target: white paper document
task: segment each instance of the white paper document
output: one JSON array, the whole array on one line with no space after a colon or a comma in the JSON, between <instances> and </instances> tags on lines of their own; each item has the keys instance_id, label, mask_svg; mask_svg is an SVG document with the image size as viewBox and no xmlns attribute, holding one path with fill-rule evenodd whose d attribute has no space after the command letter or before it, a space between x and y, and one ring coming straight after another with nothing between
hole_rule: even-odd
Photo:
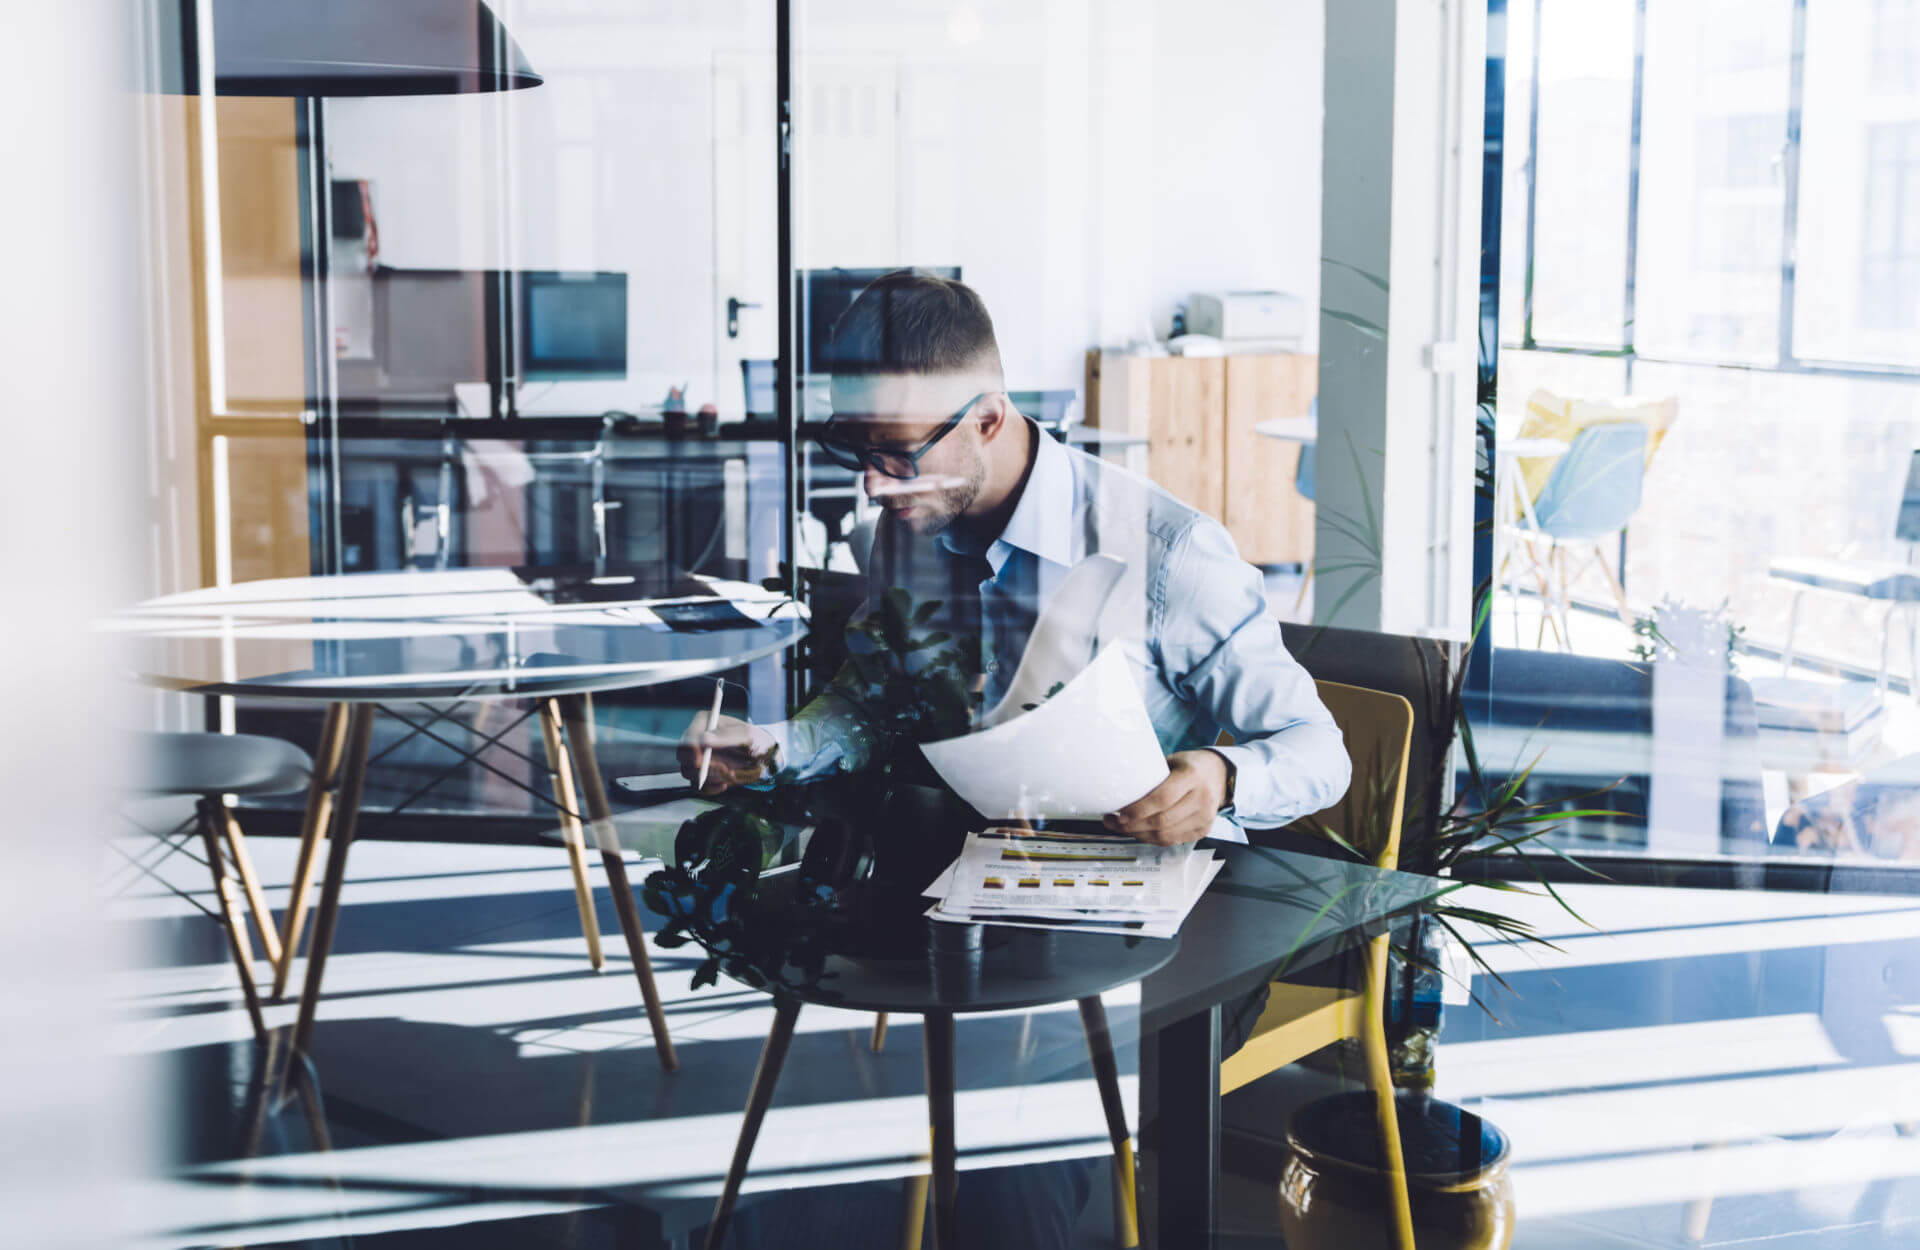
<instances>
[{"instance_id":1,"label":"white paper document","mask_svg":"<svg viewBox=\"0 0 1920 1250\"><path fill-rule=\"evenodd\" d=\"M1097 819L1141 798L1168 777L1167 766L1141 694L1121 646L1111 643L1083 670L1054 695L1030 711L989 729L920 746L925 756L953 791L988 819Z\"/></svg>"},{"instance_id":2,"label":"white paper document","mask_svg":"<svg viewBox=\"0 0 1920 1250\"><path fill-rule=\"evenodd\" d=\"M924 891L938 900L927 914L937 920L959 923L986 923L1171 937L1222 865L1208 849L1158 847L1112 836L1053 834L1002 828L970 834L959 858Z\"/></svg>"}]
</instances>

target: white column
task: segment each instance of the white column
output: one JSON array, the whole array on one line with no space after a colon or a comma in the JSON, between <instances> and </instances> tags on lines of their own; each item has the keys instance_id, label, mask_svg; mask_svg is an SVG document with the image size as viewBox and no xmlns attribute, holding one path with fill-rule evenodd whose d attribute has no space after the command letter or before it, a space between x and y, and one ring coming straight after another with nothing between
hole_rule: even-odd
<instances>
[{"instance_id":1,"label":"white column","mask_svg":"<svg viewBox=\"0 0 1920 1250\"><path fill-rule=\"evenodd\" d=\"M1340 0L1327 4L1324 103L1320 397L1317 490L1316 619L1322 623L1399 633L1465 637L1470 625L1477 287L1485 6L1472 0Z\"/></svg>"},{"instance_id":2,"label":"white column","mask_svg":"<svg viewBox=\"0 0 1920 1250\"><path fill-rule=\"evenodd\" d=\"M11 50L9 72L0 79L0 155L9 188L0 209L0 236L7 240L7 293L0 301L0 413L5 413L8 463L0 500L0 578L9 608L0 618L0 643L9 659L9 713L0 729L0 847L0 1208L0 1243L54 1250L125 1243L130 1173L146 1162L152 1106L109 1050L109 984L125 931L102 916L102 878L111 860L101 840L115 829L114 791L129 778L118 728L135 722L118 660L92 622L129 601L143 532L137 511L145 491L135 456L154 383L141 326L143 307L138 145L134 21L142 7L117 0L63 0L59 3L0 3L0 46Z\"/></svg>"}]
</instances>

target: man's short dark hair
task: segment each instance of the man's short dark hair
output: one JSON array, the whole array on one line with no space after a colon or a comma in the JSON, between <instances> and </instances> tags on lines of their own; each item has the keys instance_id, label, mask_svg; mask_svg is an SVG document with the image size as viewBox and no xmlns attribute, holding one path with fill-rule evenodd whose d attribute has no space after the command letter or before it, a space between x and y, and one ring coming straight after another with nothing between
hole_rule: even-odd
<instances>
[{"instance_id":1,"label":"man's short dark hair","mask_svg":"<svg viewBox=\"0 0 1920 1250\"><path fill-rule=\"evenodd\" d=\"M963 283L910 269L900 269L882 276L865 287L834 325L821 364L831 373L846 375L879 374L948 374L984 370L999 376L1001 363L991 319L979 295Z\"/></svg>"}]
</instances>

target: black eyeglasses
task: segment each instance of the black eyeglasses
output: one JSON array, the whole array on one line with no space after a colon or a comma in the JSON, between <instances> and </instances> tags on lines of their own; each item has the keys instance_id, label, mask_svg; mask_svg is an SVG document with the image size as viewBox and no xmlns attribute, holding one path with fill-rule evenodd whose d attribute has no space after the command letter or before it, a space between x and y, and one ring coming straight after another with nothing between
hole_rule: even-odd
<instances>
[{"instance_id":1,"label":"black eyeglasses","mask_svg":"<svg viewBox=\"0 0 1920 1250\"><path fill-rule=\"evenodd\" d=\"M850 422L841 416L831 417L815 435L815 440L835 463L853 470L873 469L888 477L905 480L917 477L919 461L938 443L955 429L981 400L992 392L983 392L973 397L917 448L912 450L872 447L844 438L844 432Z\"/></svg>"}]
</instances>

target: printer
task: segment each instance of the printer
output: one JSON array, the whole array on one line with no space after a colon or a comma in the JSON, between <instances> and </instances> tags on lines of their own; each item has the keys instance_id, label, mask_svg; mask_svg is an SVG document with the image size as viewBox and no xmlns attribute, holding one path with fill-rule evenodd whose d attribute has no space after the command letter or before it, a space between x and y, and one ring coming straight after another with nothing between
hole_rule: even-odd
<instances>
[{"instance_id":1,"label":"printer","mask_svg":"<svg viewBox=\"0 0 1920 1250\"><path fill-rule=\"evenodd\" d=\"M1228 343L1258 343L1276 348L1298 347L1305 337L1307 326L1307 311L1303 302L1295 296L1268 290L1196 292L1189 301L1185 328L1190 334L1213 336Z\"/></svg>"}]
</instances>

